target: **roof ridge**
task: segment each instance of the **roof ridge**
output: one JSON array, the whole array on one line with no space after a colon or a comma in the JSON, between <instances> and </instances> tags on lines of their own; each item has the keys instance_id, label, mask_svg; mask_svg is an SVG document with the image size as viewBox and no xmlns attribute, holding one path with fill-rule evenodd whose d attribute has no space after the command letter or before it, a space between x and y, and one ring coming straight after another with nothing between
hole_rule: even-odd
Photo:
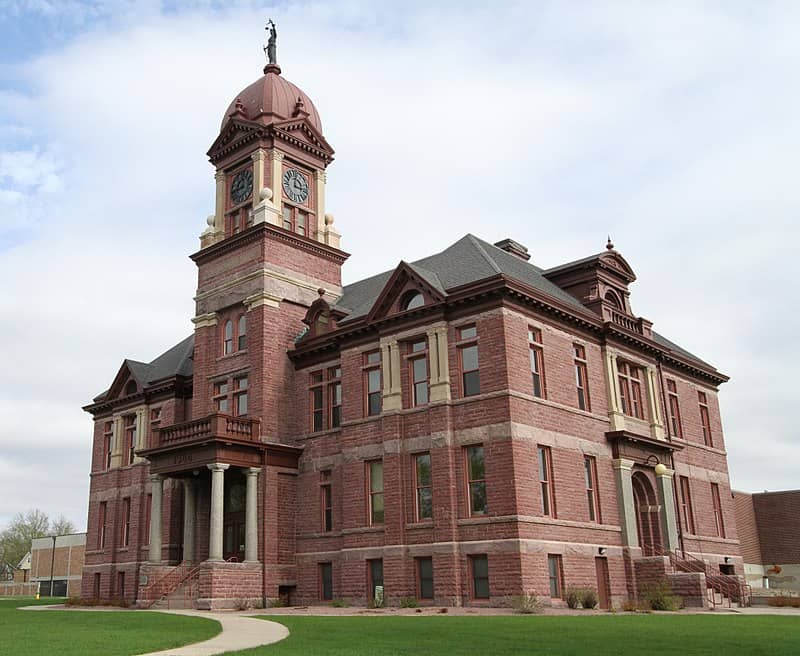
<instances>
[{"instance_id":1,"label":"roof ridge","mask_svg":"<svg viewBox=\"0 0 800 656\"><path fill-rule=\"evenodd\" d=\"M469 232L466 236L473 244L478 251L490 265L496 273L502 273L502 271L495 261L489 255L486 251L481 243L479 238Z\"/></svg>"}]
</instances>

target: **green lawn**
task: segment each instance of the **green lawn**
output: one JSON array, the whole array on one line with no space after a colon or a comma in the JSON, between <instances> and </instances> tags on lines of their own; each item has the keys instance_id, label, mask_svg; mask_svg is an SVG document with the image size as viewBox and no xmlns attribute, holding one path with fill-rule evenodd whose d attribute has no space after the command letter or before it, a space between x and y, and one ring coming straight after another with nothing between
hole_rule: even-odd
<instances>
[{"instance_id":1,"label":"green lawn","mask_svg":"<svg viewBox=\"0 0 800 656\"><path fill-rule=\"evenodd\" d=\"M85 656L89 655L126 656L175 647L211 638L221 630L218 622L202 618L180 616L144 611L85 612L81 611L29 611L17 610L17 606L55 603L52 599L33 600L19 597L0 601L0 654L12 656L41 656L55 654L59 656Z\"/></svg>"},{"instance_id":2,"label":"green lawn","mask_svg":"<svg viewBox=\"0 0 800 656\"><path fill-rule=\"evenodd\" d=\"M797 655L800 651L800 617L692 615L609 615L595 616L494 616L304 617L263 617L281 623L290 629L291 635L285 640L270 646L237 652L241 655L283 656L290 655L315 656L347 656L462 655L499 656L511 654L574 654L582 656L640 654L723 655Z\"/></svg>"}]
</instances>

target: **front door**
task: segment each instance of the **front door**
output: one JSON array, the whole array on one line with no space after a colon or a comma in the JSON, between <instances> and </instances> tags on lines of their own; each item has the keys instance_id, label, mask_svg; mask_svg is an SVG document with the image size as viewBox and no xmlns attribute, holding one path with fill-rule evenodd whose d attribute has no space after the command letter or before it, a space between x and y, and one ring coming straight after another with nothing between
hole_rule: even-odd
<instances>
[{"instance_id":1,"label":"front door","mask_svg":"<svg viewBox=\"0 0 800 656\"><path fill-rule=\"evenodd\" d=\"M240 562L244 561L246 527L245 526L245 503L246 487L243 477L233 474L226 480L225 489L223 531L223 559L235 562Z\"/></svg>"},{"instance_id":2,"label":"front door","mask_svg":"<svg viewBox=\"0 0 800 656\"><path fill-rule=\"evenodd\" d=\"M602 609L610 609L610 597L608 563L606 557L595 557L599 607Z\"/></svg>"},{"instance_id":3,"label":"front door","mask_svg":"<svg viewBox=\"0 0 800 656\"><path fill-rule=\"evenodd\" d=\"M642 472L635 472L632 478L632 482L639 543L644 556L662 555L663 551L660 526L660 515L661 509L657 502L656 494L648 478Z\"/></svg>"}]
</instances>

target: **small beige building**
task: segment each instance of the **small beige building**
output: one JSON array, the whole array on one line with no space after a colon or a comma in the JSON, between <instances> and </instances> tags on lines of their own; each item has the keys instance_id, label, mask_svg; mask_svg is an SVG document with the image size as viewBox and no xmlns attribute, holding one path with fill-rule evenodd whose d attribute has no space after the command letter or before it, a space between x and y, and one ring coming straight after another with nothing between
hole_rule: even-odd
<instances>
[{"instance_id":1,"label":"small beige building","mask_svg":"<svg viewBox=\"0 0 800 656\"><path fill-rule=\"evenodd\" d=\"M86 541L86 532L60 536L51 536L33 539L30 557L30 582L38 585L40 594L44 596L80 596L80 589Z\"/></svg>"}]
</instances>

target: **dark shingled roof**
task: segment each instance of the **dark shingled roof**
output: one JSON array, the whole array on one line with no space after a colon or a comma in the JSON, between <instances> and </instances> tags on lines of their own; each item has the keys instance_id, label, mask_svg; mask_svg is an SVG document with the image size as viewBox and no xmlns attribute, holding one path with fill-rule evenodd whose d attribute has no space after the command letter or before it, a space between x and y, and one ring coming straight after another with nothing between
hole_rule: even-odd
<instances>
[{"instance_id":1,"label":"dark shingled roof","mask_svg":"<svg viewBox=\"0 0 800 656\"><path fill-rule=\"evenodd\" d=\"M156 381L178 375L191 377L193 372L193 363L192 359L194 342L194 335L191 335L159 356L149 363L145 363L128 359L123 362L140 385L145 386ZM108 389L93 399L99 401L104 399L108 392Z\"/></svg>"},{"instance_id":2,"label":"dark shingled roof","mask_svg":"<svg viewBox=\"0 0 800 656\"><path fill-rule=\"evenodd\" d=\"M491 277L500 272L552 296L573 307L585 309L577 299L544 277L541 269L470 234L468 234L441 252L409 264L411 268L440 290L444 291ZM336 307L349 313L339 324L367 315L394 271L388 271L367 279L345 286L342 297L336 302Z\"/></svg>"},{"instance_id":3,"label":"dark shingled roof","mask_svg":"<svg viewBox=\"0 0 800 656\"><path fill-rule=\"evenodd\" d=\"M479 281L501 273L530 286L553 297L574 308L586 310L582 302L543 276L544 270L470 234L468 234L441 252L413 262L408 266L442 292L467 284ZM345 286L343 292L335 307L346 312L348 316L340 321L340 325L367 315L393 273L394 269ZM653 341L677 354L706 366L710 366L701 359L653 331ZM553 273L564 267L595 259L604 253L600 253L546 270Z\"/></svg>"}]
</instances>

